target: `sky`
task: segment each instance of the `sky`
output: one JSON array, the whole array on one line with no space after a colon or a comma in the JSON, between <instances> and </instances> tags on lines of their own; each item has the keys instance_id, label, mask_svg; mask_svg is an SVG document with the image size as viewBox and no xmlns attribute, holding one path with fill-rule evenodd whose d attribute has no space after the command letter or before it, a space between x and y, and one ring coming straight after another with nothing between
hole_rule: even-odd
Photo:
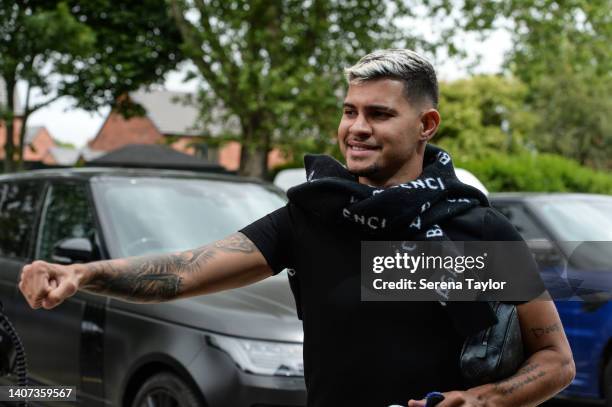
<instances>
[{"instance_id":1,"label":"sky","mask_svg":"<svg viewBox=\"0 0 612 407\"><path fill-rule=\"evenodd\" d=\"M28 126L45 126L56 140L70 143L79 148L85 146L88 141L95 137L109 111L109 108L102 108L98 112L90 113L81 109L75 109L69 98L62 98L32 114L28 122ZM469 75L466 67L478 54L482 55L479 63L473 73L499 73L503 61L504 53L509 50L511 43L510 34L505 31L499 30L492 32L483 42L474 35L466 35L463 42L468 53L468 59L461 61L450 61L436 66L439 81L447 81L457 79ZM189 92L196 92L198 88L198 81L183 82L184 73L189 64L185 62L179 69L168 73L163 86L166 90ZM25 92L24 86L19 86L21 101ZM36 98L32 101L36 103Z\"/></svg>"}]
</instances>

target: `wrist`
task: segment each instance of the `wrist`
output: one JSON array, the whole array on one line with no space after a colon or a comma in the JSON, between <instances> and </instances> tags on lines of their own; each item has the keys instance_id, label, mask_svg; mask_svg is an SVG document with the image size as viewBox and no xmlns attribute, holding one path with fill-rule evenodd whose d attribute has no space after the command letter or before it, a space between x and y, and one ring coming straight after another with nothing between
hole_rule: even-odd
<instances>
[{"instance_id":1,"label":"wrist","mask_svg":"<svg viewBox=\"0 0 612 407\"><path fill-rule=\"evenodd\" d=\"M467 392L483 403L483 406L505 406L504 401L498 391L498 388L495 384L491 383L490 384L486 384L476 387L467 390Z\"/></svg>"},{"instance_id":2,"label":"wrist","mask_svg":"<svg viewBox=\"0 0 612 407\"><path fill-rule=\"evenodd\" d=\"M76 278L77 284L77 289L80 289L86 286L90 282L93 277L94 272L83 264L74 264L69 266L73 271Z\"/></svg>"}]
</instances>

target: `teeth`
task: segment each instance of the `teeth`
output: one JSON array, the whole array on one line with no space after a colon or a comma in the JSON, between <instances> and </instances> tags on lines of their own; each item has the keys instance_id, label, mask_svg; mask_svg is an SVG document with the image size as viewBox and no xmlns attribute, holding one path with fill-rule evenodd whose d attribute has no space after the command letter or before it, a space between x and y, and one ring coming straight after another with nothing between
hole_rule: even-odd
<instances>
[{"instance_id":1,"label":"teeth","mask_svg":"<svg viewBox=\"0 0 612 407\"><path fill-rule=\"evenodd\" d=\"M355 146L351 146L351 149L358 151L363 151L368 150L368 149L360 147Z\"/></svg>"}]
</instances>

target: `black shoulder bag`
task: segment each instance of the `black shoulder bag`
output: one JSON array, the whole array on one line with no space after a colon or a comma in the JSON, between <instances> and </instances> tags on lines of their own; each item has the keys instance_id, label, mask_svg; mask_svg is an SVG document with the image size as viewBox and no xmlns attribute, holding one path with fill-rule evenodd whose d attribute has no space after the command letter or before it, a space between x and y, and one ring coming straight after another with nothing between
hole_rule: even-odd
<instances>
[{"instance_id":1,"label":"black shoulder bag","mask_svg":"<svg viewBox=\"0 0 612 407\"><path fill-rule=\"evenodd\" d=\"M499 322L475 334L468 336L464 343L460 357L460 366L463 377L472 386L495 382L508 377L515 373L524 361L524 353L522 339L517 310L515 305L497 302L491 304Z\"/></svg>"}]
</instances>

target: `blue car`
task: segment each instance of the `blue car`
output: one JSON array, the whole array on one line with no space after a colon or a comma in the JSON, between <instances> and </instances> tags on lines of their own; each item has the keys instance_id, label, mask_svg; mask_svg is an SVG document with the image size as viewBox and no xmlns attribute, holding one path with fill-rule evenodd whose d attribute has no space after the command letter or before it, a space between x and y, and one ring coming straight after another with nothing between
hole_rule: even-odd
<instances>
[{"instance_id":1,"label":"blue car","mask_svg":"<svg viewBox=\"0 0 612 407\"><path fill-rule=\"evenodd\" d=\"M553 194L503 193L490 196L492 206L506 216L528 243L540 268L544 282L555 301L558 310L575 359L577 374L571 385L561 393L560 397L575 400L605 402L605 406L612 406L612 225L612 196L558 193Z\"/></svg>"}]
</instances>

